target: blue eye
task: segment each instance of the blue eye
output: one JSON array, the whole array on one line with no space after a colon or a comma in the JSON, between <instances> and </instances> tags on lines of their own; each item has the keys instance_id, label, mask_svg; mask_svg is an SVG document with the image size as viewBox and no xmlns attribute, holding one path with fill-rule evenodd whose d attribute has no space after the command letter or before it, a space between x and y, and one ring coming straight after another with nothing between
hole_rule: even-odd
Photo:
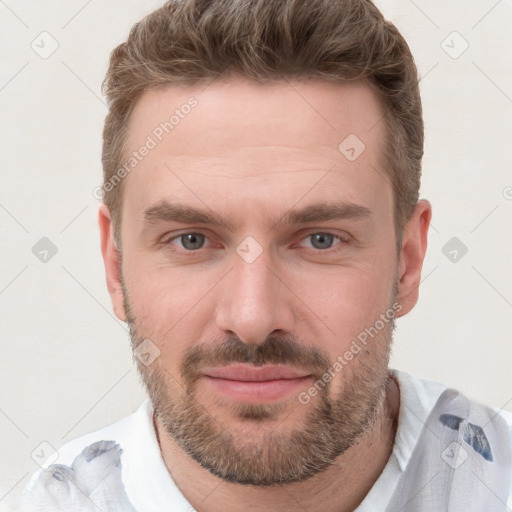
<instances>
[{"instance_id":1,"label":"blue eye","mask_svg":"<svg viewBox=\"0 0 512 512\"><path fill-rule=\"evenodd\" d=\"M182 247L188 251L194 251L202 248L205 242L206 238L203 234L197 233L186 233L178 236L172 239L167 243L169 243L175 240L180 240Z\"/></svg>"},{"instance_id":2,"label":"blue eye","mask_svg":"<svg viewBox=\"0 0 512 512\"><path fill-rule=\"evenodd\" d=\"M313 246L316 249L328 249L332 246L335 236L335 235L328 233L315 233L308 236L307 238L310 238Z\"/></svg>"},{"instance_id":3,"label":"blue eye","mask_svg":"<svg viewBox=\"0 0 512 512\"><path fill-rule=\"evenodd\" d=\"M309 247L317 250L326 252L330 249L337 250L336 246L348 243L348 240L343 239L341 236L326 232L314 232L316 233L311 233L302 240L311 240ZM338 243L334 243L337 238Z\"/></svg>"},{"instance_id":4,"label":"blue eye","mask_svg":"<svg viewBox=\"0 0 512 512\"><path fill-rule=\"evenodd\" d=\"M175 236L162 242L163 245L167 245L174 246L176 252L180 253L190 254L209 247L209 237L204 234L197 232L187 232ZM327 252L331 249L335 251L337 246L341 246L350 242L344 239L340 236L332 233L324 232L313 232L302 238L301 245L305 243L308 239L310 241L305 245L311 249L323 252Z\"/></svg>"}]
</instances>

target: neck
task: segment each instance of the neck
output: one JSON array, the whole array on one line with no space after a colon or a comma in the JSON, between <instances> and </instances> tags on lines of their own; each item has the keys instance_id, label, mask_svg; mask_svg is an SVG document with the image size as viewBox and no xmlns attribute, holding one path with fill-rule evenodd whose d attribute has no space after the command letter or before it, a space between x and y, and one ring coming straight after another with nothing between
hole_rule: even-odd
<instances>
[{"instance_id":1,"label":"neck","mask_svg":"<svg viewBox=\"0 0 512 512\"><path fill-rule=\"evenodd\" d=\"M392 376L386 389L386 393L371 428L358 442L337 458L335 462L325 471L305 481L278 486L261 488L252 486L245 486L224 481L213 475L186 454L165 431L158 420L154 419L155 426L164 461L174 481L182 493L197 512L222 512L226 510L226 502L232 512L263 511L292 512L299 508L313 512L351 512L360 504L382 472L392 452L398 420L399 406L399 387Z\"/></svg>"}]
</instances>

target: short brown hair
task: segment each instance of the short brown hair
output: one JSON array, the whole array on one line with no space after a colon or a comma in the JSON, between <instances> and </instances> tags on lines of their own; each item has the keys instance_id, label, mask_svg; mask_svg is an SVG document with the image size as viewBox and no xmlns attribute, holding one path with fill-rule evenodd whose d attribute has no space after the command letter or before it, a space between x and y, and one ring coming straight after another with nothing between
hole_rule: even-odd
<instances>
[{"instance_id":1,"label":"short brown hair","mask_svg":"<svg viewBox=\"0 0 512 512\"><path fill-rule=\"evenodd\" d=\"M137 101L145 91L176 83L193 84L214 79L229 71L257 81L274 81L287 78L321 78L340 81L364 80L377 91L386 112L385 170L391 181L394 197L394 213L397 243L401 244L403 229L412 214L418 199L423 151L423 120L416 67L408 45L395 26L386 20L370 0L171 0L133 26L127 40L112 51L104 86L109 108L104 127L102 160L105 186L122 164L130 115ZM110 209L115 239L120 245L122 179L120 185L103 190L103 201Z\"/></svg>"}]
</instances>

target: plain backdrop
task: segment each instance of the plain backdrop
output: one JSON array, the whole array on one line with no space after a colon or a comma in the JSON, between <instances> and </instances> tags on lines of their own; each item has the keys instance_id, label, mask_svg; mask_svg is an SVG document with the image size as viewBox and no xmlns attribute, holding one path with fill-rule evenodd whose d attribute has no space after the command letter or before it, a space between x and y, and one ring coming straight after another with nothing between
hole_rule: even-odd
<instances>
[{"instance_id":1,"label":"plain backdrop","mask_svg":"<svg viewBox=\"0 0 512 512\"><path fill-rule=\"evenodd\" d=\"M126 325L114 318L105 282L97 224L98 201L92 191L102 183L100 156L102 123L107 110L100 89L111 50L126 38L129 27L161 2L136 0L78 0L58 1L0 0L0 140L1 148L0 225L1 241L0 304L1 326L0 393L0 510L10 510L32 473L38 469L38 456L73 438L110 423L134 411L145 397L132 361ZM421 196L430 199L434 211L418 306L407 316L398 320L391 366L458 388L472 398L512 411L512 222L512 2L508 0L379 0L379 8L398 26L410 45L420 73L426 131L426 142ZM37 243L48 249L47 261L40 261Z\"/></svg>"}]
</instances>

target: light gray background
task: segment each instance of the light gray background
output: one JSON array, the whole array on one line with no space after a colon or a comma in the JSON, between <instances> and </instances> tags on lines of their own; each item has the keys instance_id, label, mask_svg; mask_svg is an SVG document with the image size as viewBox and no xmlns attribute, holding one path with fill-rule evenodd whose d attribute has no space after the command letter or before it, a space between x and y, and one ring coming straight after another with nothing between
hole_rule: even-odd
<instances>
[{"instance_id":1,"label":"light gray background","mask_svg":"<svg viewBox=\"0 0 512 512\"><path fill-rule=\"evenodd\" d=\"M70 439L110 423L132 412L145 397L132 362L126 325L114 318L106 288L97 227L98 202L91 193L101 182L100 150L102 125L106 109L100 89L110 51L125 38L132 23L161 3L152 1L100 0L44 1L0 0L0 129L2 185L0 189L1 270L0 275L1 354L0 361L0 511L10 510L40 460L50 454L48 443L56 448ZM379 0L378 5L403 33L412 48L420 72L426 128L426 148L422 196L430 200L434 211L419 303L408 316L398 321L392 366L456 387L479 401L512 410L512 351L510 340L512 325L512 116L512 2L508 0ZM42 237L49 237L59 251L45 263L39 260L31 250ZM453 263L443 252L444 245L455 236L469 249ZM59 47L48 58L42 58L31 46L41 53L50 51L53 37Z\"/></svg>"}]
</instances>

